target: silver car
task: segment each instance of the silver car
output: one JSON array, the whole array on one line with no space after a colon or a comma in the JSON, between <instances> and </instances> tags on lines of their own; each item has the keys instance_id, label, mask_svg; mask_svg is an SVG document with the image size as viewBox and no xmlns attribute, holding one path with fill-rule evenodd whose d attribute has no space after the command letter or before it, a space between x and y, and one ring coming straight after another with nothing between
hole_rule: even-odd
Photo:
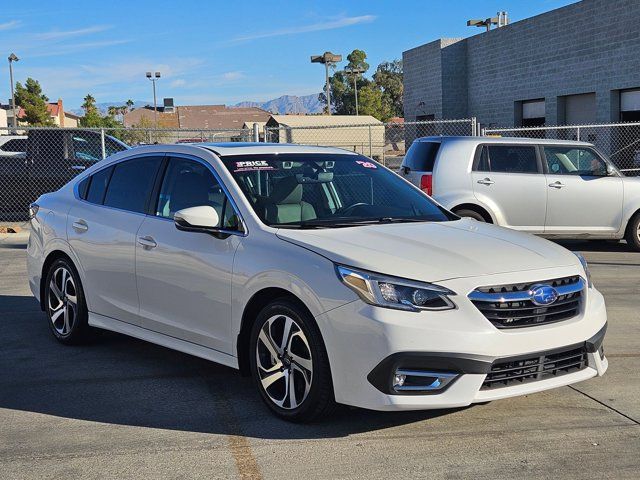
<instances>
[{"instance_id":1,"label":"silver car","mask_svg":"<svg viewBox=\"0 0 640 480\"><path fill-rule=\"evenodd\" d=\"M591 144L583 142L520 138L464 137L427 137L417 139L410 148L400 168L399 174L422 189L445 207L461 216L553 238L625 239L631 248L640 252L640 178L625 177L614 165Z\"/></svg>"}]
</instances>

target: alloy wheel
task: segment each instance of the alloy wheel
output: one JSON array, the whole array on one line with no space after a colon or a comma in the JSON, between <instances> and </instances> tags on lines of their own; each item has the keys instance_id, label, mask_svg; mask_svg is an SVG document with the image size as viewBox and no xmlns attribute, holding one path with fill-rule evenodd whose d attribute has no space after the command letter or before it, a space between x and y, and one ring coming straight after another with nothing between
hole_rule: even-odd
<instances>
[{"instance_id":1,"label":"alloy wheel","mask_svg":"<svg viewBox=\"0 0 640 480\"><path fill-rule=\"evenodd\" d=\"M256 346L256 355L258 375L262 388L270 400L279 407L289 410L299 407L308 396L311 386L313 374L313 362L308 340L299 324L289 316L283 315L274 315L267 320L260 329Z\"/></svg>"},{"instance_id":2,"label":"alloy wheel","mask_svg":"<svg viewBox=\"0 0 640 480\"><path fill-rule=\"evenodd\" d=\"M64 267L59 267L54 271L49 284L48 307L50 319L56 332L62 336L67 336L71 331L76 321L78 308L77 305L77 293L76 286L70 271Z\"/></svg>"}]
</instances>

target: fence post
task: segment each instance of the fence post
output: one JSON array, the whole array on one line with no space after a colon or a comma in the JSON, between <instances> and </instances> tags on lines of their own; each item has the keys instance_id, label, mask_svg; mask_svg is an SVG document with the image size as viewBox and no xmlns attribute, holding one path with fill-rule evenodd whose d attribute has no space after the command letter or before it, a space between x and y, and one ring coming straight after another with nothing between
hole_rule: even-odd
<instances>
[{"instance_id":1,"label":"fence post","mask_svg":"<svg viewBox=\"0 0 640 480\"><path fill-rule=\"evenodd\" d=\"M472 136L478 135L477 134L477 122L476 117L472 117L471 120L471 132Z\"/></svg>"},{"instance_id":2,"label":"fence post","mask_svg":"<svg viewBox=\"0 0 640 480\"><path fill-rule=\"evenodd\" d=\"M105 132L104 128L101 128L101 149L102 159L105 159L106 157L106 153L105 136Z\"/></svg>"},{"instance_id":3,"label":"fence post","mask_svg":"<svg viewBox=\"0 0 640 480\"><path fill-rule=\"evenodd\" d=\"M580 141L580 127L577 127L577 139L575 140Z\"/></svg>"},{"instance_id":4,"label":"fence post","mask_svg":"<svg viewBox=\"0 0 640 480\"><path fill-rule=\"evenodd\" d=\"M257 143L260 141L259 134L259 127L258 123L253 122L253 141Z\"/></svg>"},{"instance_id":5,"label":"fence post","mask_svg":"<svg viewBox=\"0 0 640 480\"><path fill-rule=\"evenodd\" d=\"M368 126L369 134L369 157L372 157L372 136L371 125Z\"/></svg>"}]
</instances>

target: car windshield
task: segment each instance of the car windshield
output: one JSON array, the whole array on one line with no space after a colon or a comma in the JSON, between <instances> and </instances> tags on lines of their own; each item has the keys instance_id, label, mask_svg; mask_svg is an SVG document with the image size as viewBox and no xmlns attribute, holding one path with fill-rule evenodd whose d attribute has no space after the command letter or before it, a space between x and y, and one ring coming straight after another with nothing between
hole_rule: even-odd
<instances>
[{"instance_id":1,"label":"car windshield","mask_svg":"<svg viewBox=\"0 0 640 480\"><path fill-rule=\"evenodd\" d=\"M436 204L423 193L407 184L404 180L367 158L359 155L337 154L266 154L262 155L230 156L222 159L224 163L252 205L255 212L265 224L285 228L332 228L377 223L445 221L457 218Z\"/></svg>"}]
</instances>

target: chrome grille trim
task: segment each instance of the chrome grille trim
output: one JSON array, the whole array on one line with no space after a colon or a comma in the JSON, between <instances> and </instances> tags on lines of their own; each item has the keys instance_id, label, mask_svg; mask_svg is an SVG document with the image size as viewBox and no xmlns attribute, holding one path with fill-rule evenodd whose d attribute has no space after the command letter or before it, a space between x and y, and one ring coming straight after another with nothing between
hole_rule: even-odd
<instances>
[{"instance_id":1,"label":"chrome grille trim","mask_svg":"<svg viewBox=\"0 0 640 480\"><path fill-rule=\"evenodd\" d=\"M583 293L586 287L586 282L581 276L571 276L557 279L518 284L480 287L471 292L468 297L487 319L497 328L503 329L535 326L562 321L575 317L581 312ZM548 285L553 287L558 295L557 300L549 305L539 305L533 302L531 290L540 285Z\"/></svg>"}]
</instances>

